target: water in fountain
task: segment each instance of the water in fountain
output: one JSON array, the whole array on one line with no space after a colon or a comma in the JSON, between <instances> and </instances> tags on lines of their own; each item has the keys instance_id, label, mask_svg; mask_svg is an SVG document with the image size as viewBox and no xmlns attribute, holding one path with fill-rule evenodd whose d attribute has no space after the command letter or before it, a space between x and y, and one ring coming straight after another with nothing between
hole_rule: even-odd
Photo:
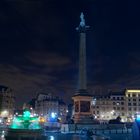
<instances>
[{"instance_id":1,"label":"water in fountain","mask_svg":"<svg viewBox=\"0 0 140 140\"><path fill-rule=\"evenodd\" d=\"M43 136L42 135L42 130L39 124L38 117L34 116L31 116L31 114L29 110L25 110L21 116L20 115L15 117L14 118L10 127L11 128L8 128L7 134L5 136L6 140L23 140L27 139L38 140L42 140Z\"/></svg>"},{"instance_id":2,"label":"water in fountain","mask_svg":"<svg viewBox=\"0 0 140 140\"><path fill-rule=\"evenodd\" d=\"M39 124L38 117L34 116L35 117L32 117L30 111L29 110L25 110L23 113L23 115L14 117L13 121L10 127L12 129L41 129L40 125Z\"/></svg>"}]
</instances>

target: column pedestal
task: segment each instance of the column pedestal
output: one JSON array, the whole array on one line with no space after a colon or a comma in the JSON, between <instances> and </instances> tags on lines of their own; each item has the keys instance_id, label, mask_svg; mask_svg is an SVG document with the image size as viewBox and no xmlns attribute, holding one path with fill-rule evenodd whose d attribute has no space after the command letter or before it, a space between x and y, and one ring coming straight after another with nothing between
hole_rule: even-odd
<instances>
[{"instance_id":1,"label":"column pedestal","mask_svg":"<svg viewBox=\"0 0 140 140\"><path fill-rule=\"evenodd\" d=\"M83 94L79 94L81 93L74 95L72 98L74 102L74 117L73 115L74 119L74 123L92 123L93 121L92 115L91 112L91 106L92 96L87 94L88 93Z\"/></svg>"}]
</instances>

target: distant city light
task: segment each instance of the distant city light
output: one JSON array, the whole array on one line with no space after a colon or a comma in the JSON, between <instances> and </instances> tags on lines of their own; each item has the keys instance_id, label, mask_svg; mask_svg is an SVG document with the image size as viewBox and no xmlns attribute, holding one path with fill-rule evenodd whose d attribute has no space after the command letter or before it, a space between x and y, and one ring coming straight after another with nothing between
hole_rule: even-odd
<instances>
[{"instance_id":1,"label":"distant city light","mask_svg":"<svg viewBox=\"0 0 140 140\"><path fill-rule=\"evenodd\" d=\"M54 136L50 136L50 140L54 140Z\"/></svg>"},{"instance_id":2,"label":"distant city light","mask_svg":"<svg viewBox=\"0 0 140 140\"><path fill-rule=\"evenodd\" d=\"M114 110L113 109L110 113L113 115L114 114Z\"/></svg>"},{"instance_id":3,"label":"distant city light","mask_svg":"<svg viewBox=\"0 0 140 140\"><path fill-rule=\"evenodd\" d=\"M91 103L92 105L96 105L96 99L97 98L93 99Z\"/></svg>"},{"instance_id":4,"label":"distant city light","mask_svg":"<svg viewBox=\"0 0 140 140\"><path fill-rule=\"evenodd\" d=\"M140 121L140 114L137 114L136 116L136 120L139 121Z\"/></svg>"},{"instance_id":5,"label":"distant city light","mask_svg":"<svg viewBox=\"0 0 140 140\"><path fill-rule=\"evenodd\" d=\"M35 114L34 112L33 116L37 116L36 112Z\"/></svg>"},{"instance_id":6,"label":"distant city light","mask_svg":"<svg viewBox=\"0 0 140 140\"><path fill-rule=\"evenodd\" d=\"M51 115L52 118L54 119L56 116L54 112L52 112Z\"/></svg>"},{"instance_id":7,"label":"distant city light","mask_svg":"<svg viewBox=\"0 0 140 140\"><path fill-rule=\"evenodd\" d=\"M117 101L117 105L120 105L119 101L118 103Z\"/></svg>"},{"instance_id":8,"label":"distant city light","mask_svg":"<svg viewBox=\"0 0 140 140\"><path fill-rule=\"evenodd\" d=\"M1 116L3 117L7 117L9 113L7 110L5 110L1 112Z\"/></svg>"}]
</instances>

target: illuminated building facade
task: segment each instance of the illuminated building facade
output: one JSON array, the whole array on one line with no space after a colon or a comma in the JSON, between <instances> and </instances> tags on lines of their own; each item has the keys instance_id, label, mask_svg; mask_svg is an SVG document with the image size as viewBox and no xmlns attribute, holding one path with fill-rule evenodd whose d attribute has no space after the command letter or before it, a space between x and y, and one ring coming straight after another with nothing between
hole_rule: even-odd
<instances>
[{"instance_id":1,"label":"illuminated building facade","mask_svg":"<svg viewBox=\"0 0 140 140\"><path fill-rule=\"evenodd\" d=\"M126 89L126 90L118 92L111 92L106 96L94 96L91 107L92 111L92 115L96 118L101 121L108 121L108 120L117 118L119 115L122 119L122 121L134 121L135 117L136 114L140 114L140 90L134 90Z\"/></svg>"},{"instance_id":2,"label":"illuminated building facade","mask_svg":"<svg viewBox=\"0 0 140 140\"><path fill-rule=\"evenodd\" d=\"M48 97L48 94L44 93L39 93L36 99L35 105L35 109L36 113L40 116L45 116L46 118L46 119L50 116L52 112L54 112L58 114L58 103L57 99L56 99L51 96L50 97L50 93Z\"/></svg>"},{"instance_id":3,"label":"illuminated building facade","mask_svg":"<svg viewBox=\"0 0 140 140\"><path fill-rule=\"evenodd\" d=\"M50 92L49 94L45 93L39 93L37 96L35 103L35 111L37 115L38 113L38 115L46 118L46 120L50 120L48 119L50 118L52 113L54 113L56 116L57 117L61 119L61 121L64 121L65 120L67 115L66 114L67 107L65 103L57 97L52 96L52 95Z\"/></svg>"},{"instance_id":4,"label":"illuminated building facade","mask_svg":"<svg viewBox=\"0 0 140 140\"><path fill-rule=\"evenodd\" d=\"M127 113L128 119L133 120L134 120L136 114L140 114L140 90L136 90L132 89L134 90L130 89L128 89L125 91L126 99L127 109Z\"/></svg>"},{"instance_id":5,"label":"illuminated building facade","mask_svg":"<svg viewBox=\"0 0 140 140\"><path fill-rule=\"evenodd\" d=\"M126 120L127 112L127 107L126 100L125 91L122 91L118 92L110 92L110 96L111 102L112 110L114 110L113 117L113 119L117 118L119 115L121 117L123 121L128 121Z\"/></svg>"},{"instance_id":6,"label":"illuminated building facade","mask_svg":"<svg viewBox=\"0 0 140 140\"><path fill-rule=\"evenodd\" d=\"M8 87L4 86L0 86L0 107L1 117L6 117L10 116L14 114L15 104L15 99L12 89L11 89Z\"/></svg>"},{"instance_id":7,"label":"illuminated building facade","mask_svg":"<svg viewBox=\"0 0 140 140\"><path fill-rule=\"evenodd\" d=\"M58 106L59 111L57 112L59 112L58 116L59 115L61 123L62 122L66 122L66 118L68 113L68 108L64 102L62 101L64 100L60 100L58 101L59 107Z\"/></svg>"},{"instance_id":8,"label":"illuminated building facade","mask_svg":"<svg viewBox=\"0 0 140 140\"><path fill-rule=\"evenodd\" d=\"M91 107L92 113L94 118L100 120L105 120L103 121L107 120L112 119L114 111L113 113L112 109L112 105L111 100L109 96L94 96L93 101L91 105Z\"/></svg>"}]
</instances>

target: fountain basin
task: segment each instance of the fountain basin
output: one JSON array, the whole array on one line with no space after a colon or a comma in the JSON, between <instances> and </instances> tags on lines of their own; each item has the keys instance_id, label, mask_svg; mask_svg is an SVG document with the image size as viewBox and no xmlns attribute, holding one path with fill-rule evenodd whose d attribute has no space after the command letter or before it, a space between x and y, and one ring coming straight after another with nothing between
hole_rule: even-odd
<instances>
[{"instance_id":1,"label":"fountain basin","mask_svg":"<svg viewBox=\"0 0 140 140\"><path fill-rule=\"evenodd\" d=\"M43 136L42 133L43 135L42 131L43 133L42 129L36 129L32 130L26 129L13 129L9 128L7 132L7 135L5 137L6 140L42 140L43 138Z\"/></svg>"}]
</instances>

